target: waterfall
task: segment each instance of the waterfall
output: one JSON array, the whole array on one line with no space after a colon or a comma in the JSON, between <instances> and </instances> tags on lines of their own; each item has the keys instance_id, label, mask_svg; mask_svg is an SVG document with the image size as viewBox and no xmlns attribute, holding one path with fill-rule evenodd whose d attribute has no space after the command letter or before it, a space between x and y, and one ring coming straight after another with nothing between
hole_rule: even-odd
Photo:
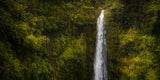
<instances>
[{"instance_id":1,"label":"waterfall","mask_svg":"<svg viewBox=\"0 0 160 80\"><path fill-rule=\"evenodd\" d=\"M106 50L106 45L107 47L106 40L106 35L105 37L106 33L106 32L104 24L104 10L102 10L100 15L99 16L97 20L97 32L96 41L97 39L96 44L96 49L94 63L94 80L108 80L107 74L106 61L107 60L106 57L107 59L106 55L107 57Z\"/></svg>"}]
</instances>

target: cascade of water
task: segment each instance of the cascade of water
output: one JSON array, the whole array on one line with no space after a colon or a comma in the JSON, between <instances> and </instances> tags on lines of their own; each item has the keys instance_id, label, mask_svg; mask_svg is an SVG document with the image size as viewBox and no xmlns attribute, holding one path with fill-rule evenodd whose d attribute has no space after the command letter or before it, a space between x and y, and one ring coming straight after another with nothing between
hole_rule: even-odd
<instances>
[{"instance_id":1,"label":"cascade of water","mask_svg":"<svg viewBox=\"0 0 160 80\"><path fill-rule=\"evenodd\" d=\"M97 39L96 44L96 50L95 54L94 67L94 80L108 80L107 74L106 61L106 57L107 59L106 55L107 57L106 52L106 45L107 47L106 40L106 31L104 25L104 10L102 10L100 15L99 16L97 20L97 32L96 41Z\"/></svg>"}]
</instances>

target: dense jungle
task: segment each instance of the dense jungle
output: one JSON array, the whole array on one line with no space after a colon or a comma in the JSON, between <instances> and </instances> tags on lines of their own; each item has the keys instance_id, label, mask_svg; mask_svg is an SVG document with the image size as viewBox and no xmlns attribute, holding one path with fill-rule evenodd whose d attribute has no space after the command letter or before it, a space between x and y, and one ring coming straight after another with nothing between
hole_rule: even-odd
<instances>
[{"instance_id":1,"label":"dense jungle","mask_svg":"<svg viewBox=\"0 0 160 80\"><path fill-rule=\"evenodd\" d=\"M106 41L107 45L106 49L107 59L108 80L160 80L160 0L0 0L0 80L93 80L94 71L93 66L95 54L96 40L96 33L97 19L102 9L104 9L105 28L107 32L106 37Z\"/></svg>"}]
</instances>

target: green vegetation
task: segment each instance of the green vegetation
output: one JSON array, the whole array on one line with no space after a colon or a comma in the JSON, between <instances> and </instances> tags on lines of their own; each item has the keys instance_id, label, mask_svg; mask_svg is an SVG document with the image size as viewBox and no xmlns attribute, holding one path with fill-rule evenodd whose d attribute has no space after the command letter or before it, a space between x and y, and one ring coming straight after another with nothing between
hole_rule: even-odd
<instances>
[{"instance_id":1,"label":"green vegetation","mask_svg":"<svg viewBox=\"0 0 160 80\"><path fill-rule=\"evenodd\" d=\"M109 72L109 79L112 80L159 80L160 78L159 74L160 74L159 69L160 71L160 63L159 65L160 59L159 60L160 54L160 47L159 49L160 41L160 32L159 34L160 27L159 29L160 23L160 14L159 16L160 8L160 0L119 0L119 1L112 2L114 3L109 7L108 13L106 13L106 24L108 33L107 35L108 41L108 45L107 50L108 48Z\"/></svg>"},{"instance_id":2,"label":"green vegetation","mask_svg":"<svg viewBox=\"0 0 160 80\"><path fill-rule=\"evenodd\" d=\"M93 64L95 48L96 32L96 21L101 9L105 9L105 24L107 32L107 41L108 63L108 70L109 80L159 80L160 78L160 22L160 0L0 0L0 80L88 80L92 79L93 73Z\"/></svg>"}]
</instances>

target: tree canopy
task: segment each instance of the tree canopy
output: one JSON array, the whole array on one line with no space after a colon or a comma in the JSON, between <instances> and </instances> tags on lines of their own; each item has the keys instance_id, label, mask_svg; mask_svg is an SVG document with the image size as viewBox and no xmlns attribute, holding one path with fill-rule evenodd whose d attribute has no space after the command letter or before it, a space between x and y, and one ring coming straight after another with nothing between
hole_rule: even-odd
<instances>
[{"instance_id":1,"label":"tree canopy","mask_svg":"<svg viewBox=\"0 0 160 80\"><path fill-rule=\"evenodd\" d=\"M105 26L107 33L107 64L109 80L159 80L160 78L160 38L160 0L0 0L0 80L91 80L93 76L93 66L95 49L96 37L96 21L101 10L104 9L105 11Z\"/></svg>"}]
</instances>

